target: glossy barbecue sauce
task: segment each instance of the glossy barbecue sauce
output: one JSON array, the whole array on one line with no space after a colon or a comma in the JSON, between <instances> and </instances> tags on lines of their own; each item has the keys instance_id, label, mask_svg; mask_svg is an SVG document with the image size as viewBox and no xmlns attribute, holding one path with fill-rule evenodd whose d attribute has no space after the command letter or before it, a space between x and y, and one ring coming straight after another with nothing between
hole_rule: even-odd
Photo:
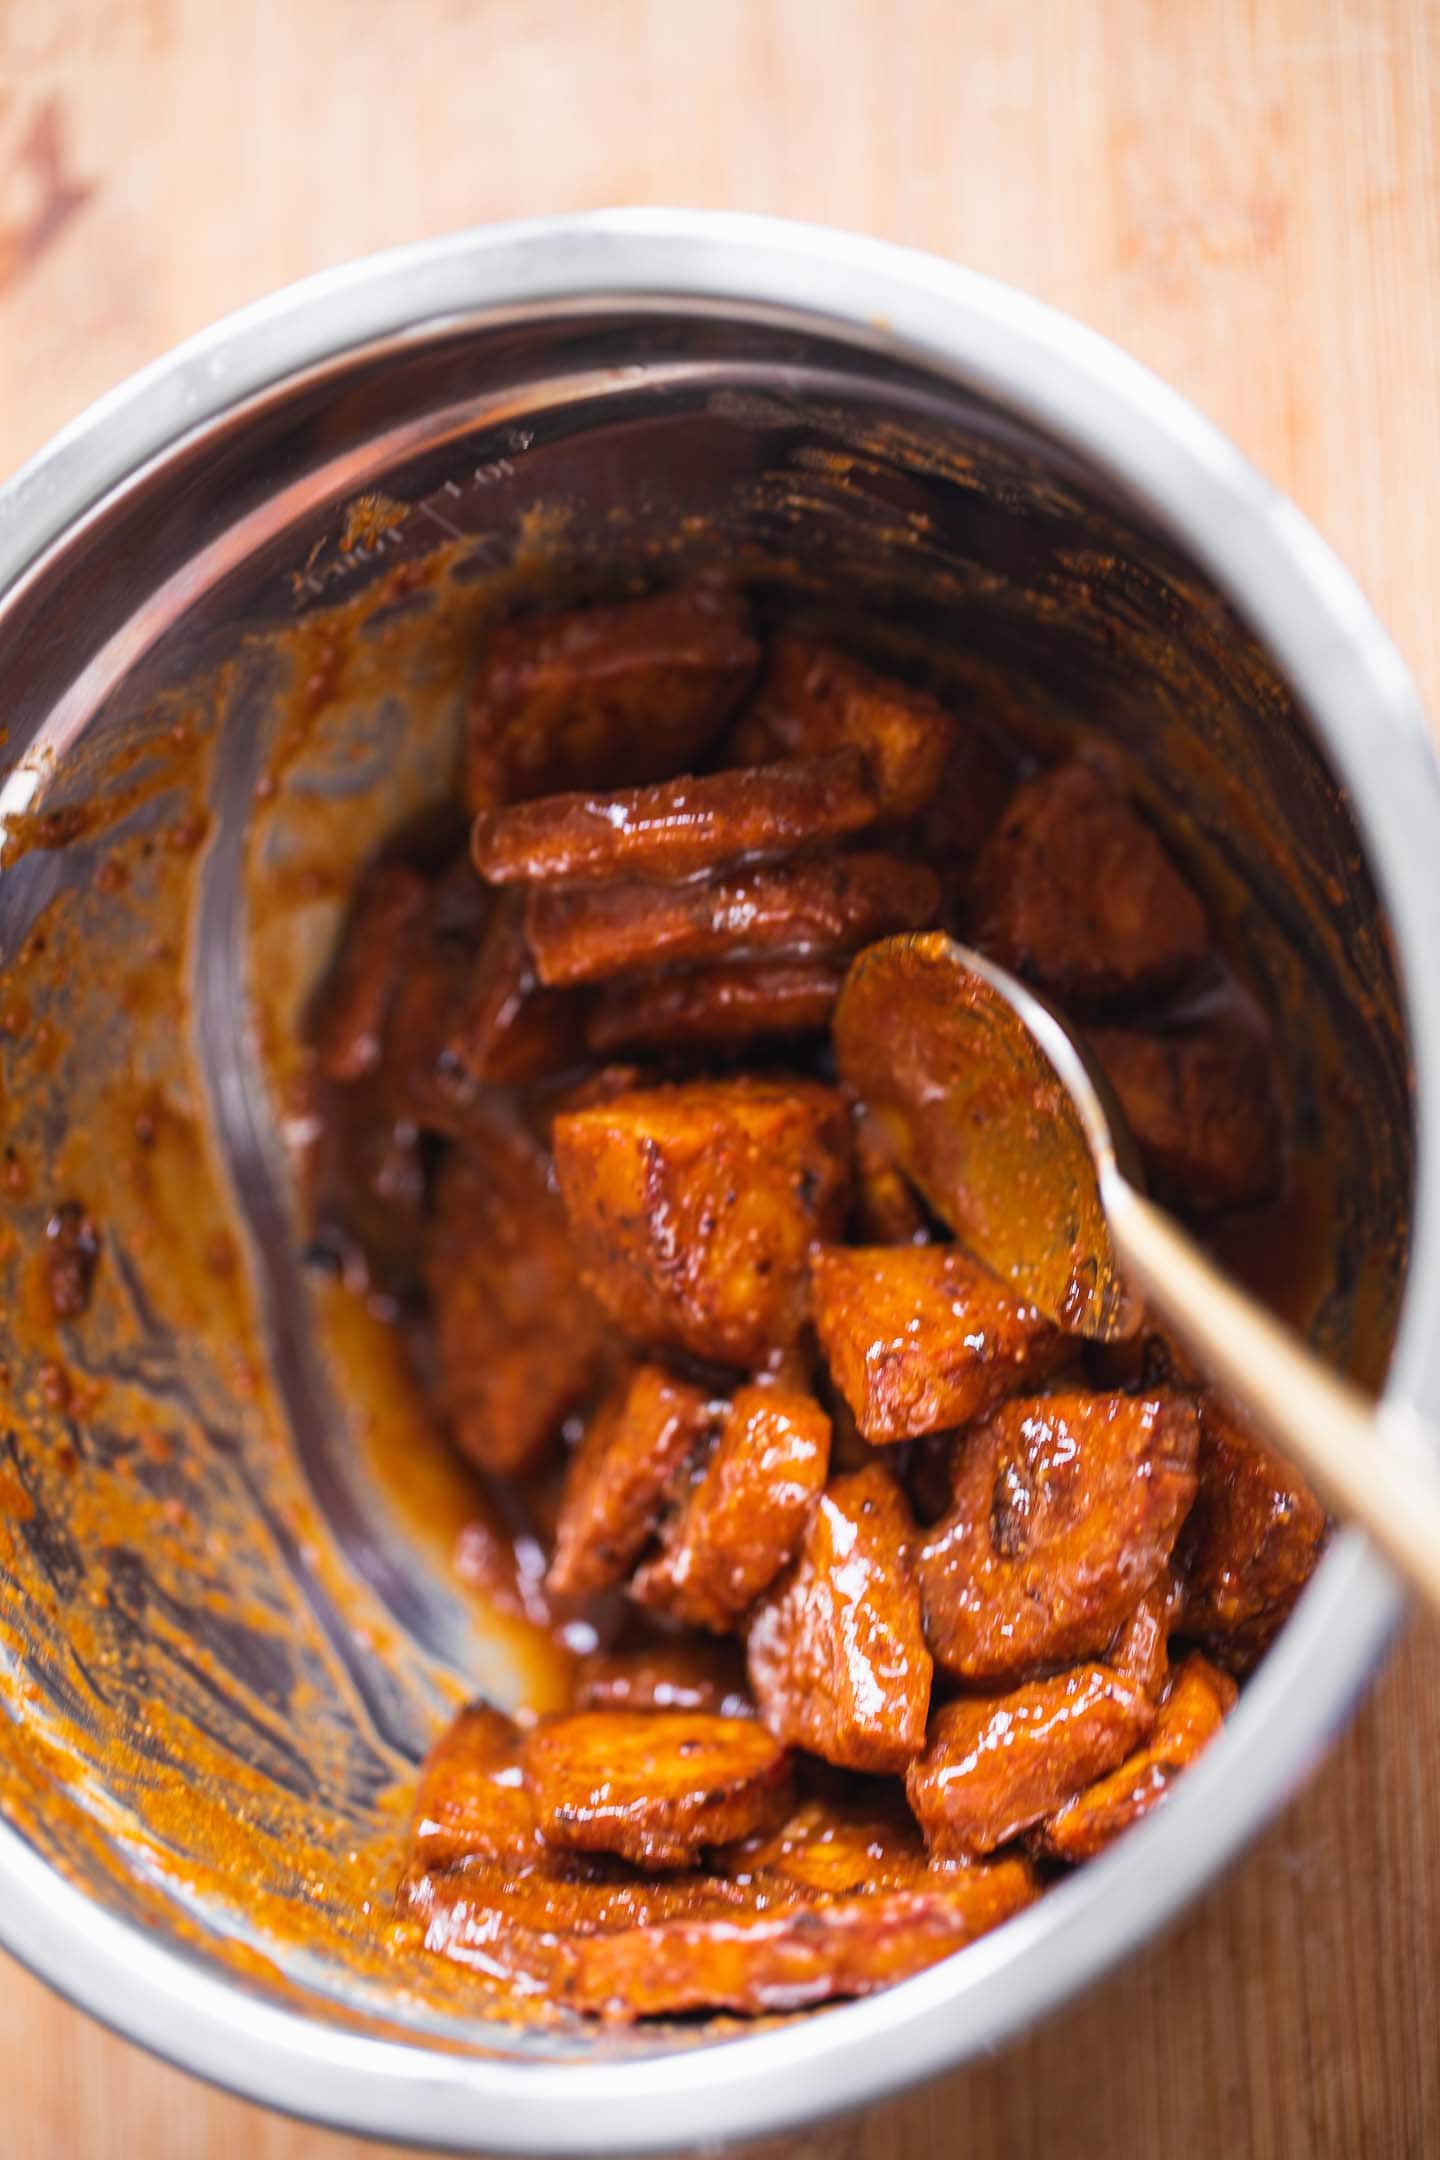
<instances>
[{"instance_id":1,"label":"glossy barbecue sauce","mask_svg":"<svg viewBox=\"0 0 1440 2160\"><path fill-rule=\"evenodd\" d=\"M919 1200L830 1039L830 1017L853 956L891 934L947 927L1037 984L1086 1030L1128 1113L1156 1191L1194 1222L1269 1219L1286 1198L1286 1105L1265 1019L1220 949L1215 924L1099 750L1035 771L925 694L801 636L758 640L739 596L703 585L628 604L519 619L492 637L468 708L463 849L376 861L364 877L309 1027L320 1135L310 1168L316 1248L395 1330L419 1385L491 1498L459 1536L455 1565L561 1649L539 1716L472 1707L440 1740L423 1768L400 1901L431 1949L514 1991L613 2020L713 2009L758 2014L871 1991L944 1956L1007 1917L1153 1807L1214 1732L1314 1566L1326 1525L1313 1496L1201 1388L1157 1333L1087 1350L976 1265ZM84 1263L76 1226L56 1230L61 1285ZM925 1022L903 1008L883 1017L888 1041Z\"/></svg>"}]
</instances>

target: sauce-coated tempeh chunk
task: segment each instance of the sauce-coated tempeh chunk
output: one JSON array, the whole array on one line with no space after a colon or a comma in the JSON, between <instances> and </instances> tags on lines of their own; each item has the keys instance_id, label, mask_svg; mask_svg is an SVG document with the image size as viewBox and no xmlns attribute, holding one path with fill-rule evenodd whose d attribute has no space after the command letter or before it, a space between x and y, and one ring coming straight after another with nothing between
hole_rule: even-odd
<instances>
[{"instance_id":1,"label":"sauce-coated tempeh chunk","mask_svg":"<svg viewBox=\"0 0 1440 2160\"><path fill-rule=\"evenodd\" d=\"M710 1431L715 1411L706 1394L655 1365L641 1364L624 1377L594 1413L569 1465L546 1582L551 1593L565 1597L592 1595L622 1581L654 1533L669 1493L678 1483L687 1463L699 1453Z\"/></svg>"},{"instance_id":2,"label":"sauce-coated tempeh chunk","mask_svg":"<svg viewBox=\"0 0 1440 2160\"><path fill-rule=\"evenodd\" d=\"M866 1771L899 1771L924 1746L933 1665L922 1634L919 1597L910 1553L915 1531L902 1492L886 1468L878 1463L832 1481L812 1516L798 1560L753 1612L746 1641L750 1684L765 1722L781 1737L838 1765Z\"/></svg>"},{"instance_id":3,"label":"sauce-coated tempeh chunk","mask_svg":"<svg viewBox=\"0 0 1440 2160\"><path fill-rule=\"evenodd\" d=\"M898 1782L855 1784L832 1774L819 1779L812 1769L809 1782L821 1788L806 1795L777 1830L756 1836L713 1855L713 1864L734 1879L779 1877L817 1896L840 1896L852 1891L922 1887L938 1875Z\"/></svg>"},{"instance_id":4,"label":"sauce-coated tempeh chunk","mask_svg":"<svg viewBox=\"0 0 1440 2160\"><path fill-rule=\"evenodd\" d=\"M602 1316L579 1278L562 1207L548 1183L546 1157L522 1132L496 1127L446 1157L423 1250L423 1270L434 1313L440 1399L458 1447L482 1468L511 1475L533 1469L549 1454L563 1419L582 1403L598 1376L606 1349Z\"/></svg>"},{"instance_id":5,"label":"sauce-coated tempeh chunk","mask_svg":"<svg viewBox=\"0 0 1440 2160\"><path fill-rule=\"evenodd\" d=\"M975 943L1017 974L1080 1002L1095 1003L1168 989L1192 973L1209 948L1208 924L1200 900L1171 862L1156 835L1115 787L1084 761L1072 760L1021 785L974 867Z\"/></svg>"},{"instance_id":6,"label":"sauce-coated tempeh chunk","mask_svg":"<svg viewBox=\"0 0 1440 2160\"><path fill-rule=\"evenodd\" d=\"M1199 1493L1176 1556L1184 1587L1183 1632L1199 1639L1218 1663L1241 1674L1249 1670L1283 1624L1315 1566L1327 1528L1324 1510L1301 1476L1241 1425L1234 1413L1212 1397L1200 1405Z\"/></svg>"},{"instance_id":7,"label":"sauce-coated tempeh chunk","mask_svg":"<svg viewBox=\"0 0 1440 2160\"><path fill-rule=\"evenodd\" d=\"M896 1149L880 1116L858 1104L854 1125L855 1196L853 1228L860 1246L899 1246L929 1243L930 1232L925 1211L901 1168Z\"/></svg>"},{"instance_id":8,"label":"sauce-coated tempeh chunk","mask_svg":"<svg viewBox=\"0 0 1440 2160\"><path fill-rule=\"evenodd\" d=\"M1195 1494L1199 1430L1196 1408L1184 1397L1061 1394L1009 1402L961 1442L955 1455L955 1508L929 1532L918 1562L927 1638L939 1664L968 1682L1004 1680L1102 1653L1164 1567Z\"/></svg>"},{"instance_id":9,"label":"sauce-coated tempeh chunk","mask_svg":"<svg viewBox=\"0 0 1440 2160\"><path fill-rule=\"evenodd\" d=\"M613 1854L641 1867L666 1869L692 1866L703 1847L726 1843L782 1821L790 1805L788 1750L755 1720L727 1718L696 1712L574 1712L542 1723L527 1739L523 1759L540 1829L547 1843L567 1850Z\"/></svg>"},{"instance_id":10,"label":"sauce-coated tempeh chunk","mask_svg":"<svg viewBox=\"0 0 1440 2160\"><path fill-rule=\"evenodd\" d=\"M1038 1888L1031 1870L1021 1861L958 1870L921 1888L863 1894L792 1907L716 1917L678 1917L635 1930L588 1937L578 1944L563 1998L572 2008L619 2022L710 2008L758 2014L800 2009L834 1998L867 1995L925 1968L1000 1924L1033 1900Z\"/></svg>"},{"instance_id":11,"label":"sauce-coated tempeh chunk","mask_svg":"<svg viewBox=\"0 0 1440 2160\"><path fill-rule=\"evenodd\" d=\"M972 720L958 721L956 736L933 795L922 808L917 823L923 852L942 870L949 891L967 892L972 862L1000 822L1016 784L1016 757L1004 754L986 726Z\"/></svg>"},{"instance_id":12,"label":"sauce-coated tempeh chunk","mask_svg":"<svg viewBox=\"0 0 1440 2160\"><path fill-rule=\"evenodd\" d=\"M578 791L541 798L478 816L472 834L472 855L480 874L492 884L599 884L683 880L726 866L846 837L876 822L880 808L865 763L856 751L842 750L815 760L677 778L648 787L602 795Z\"/></svg>"},{"instance_id":13,"label":"sauce-coated tempeh chunk","mask_svg":"<svg viewBox=\"0 0 1440 2160\"><path fill-rule=\"evenodd\" d=\"M929 869L886 854L863 852L740 869L696 884L669 886L622 885L532 892L526 908L526 931L541 982L558 986L585 984L660 966L673 967L770 954L828 958L849 953L878 937L923 927L933 918L939 900L939 884Z\"/></svg>"},{"instance_id":14,"label":"sauce-coated tempeh chunk","mask_svg":"<svg viewBox=\"0 0 1440 2160\"><path fill-rule=\"evenodd\" d=\"M665 1535L661 1551L637 1576L631 1591L639 1602L691 1625L723 1632L736 1625L794 1554L825 1482L830 1455L830 1422L814 1398L780 1386L750 1386L736 1392L705 1471Z\"/></svg>"},{"instance_id":15,"label":"sauce-coated tempeh chunk","mask_svg":"<svg viewBox=\"0 0 1440 2160\"><path fill-rule=\"evenodd\" d=\"M1173 1675L1145 1745L1110 1774L1077 1795L1048 1819L1040 1838L1042 1849L1056 1858L1077 1862L1091 1858L1164 1799L1173 1781L1216 1736L1237 1695L1235 1683L1197 1654L1186 1659Z\"/></svg>"},{"instance_id":16,"label":"sauce-coated tempeh chunk","mask_svg":"<svg viewBox=\"0 0 1440 2160\"><path fill-rule=\"evenodd\" d=\"M708 1051L723 1056L768 1039L800 1037L826 1028L843 980L843 965L822 958L725 963L637 976L606 984L586 1020L586 1043L597 1056L608 1056L619 1050Z\"/></svg>"},{"instance_id":17,"label":"sauce-coated tempeh chunk","mask_svg":"<svg viewBox=\"0 0 1440 2160\"><path fill-rule=\"evenodd\" d=\"M932 1853L954 1858L972 1858L992 1852L1051 1813L1062 1802L1123 1761L1155 1721L1155 1707L1145 1693L1105 1666L1087 1664L999 1695L958 1699L939 1708L931 1720L927 1749L907 1770L906 1791Z\"/></svg>"},{"instance_id":18,"label":"sauce-coated tempeh chunk","mask_svg":"<svg viewBox=\"0 0 1440 2160\"><path fill-rule=\"evenodd\" d=\"M765 1889L688 1871L642 1875L612 1860L542 1846L538 1863L524 1867L474 1858L454 1868L430 1868L412 1863L399 1884L398 1903L423 1929L425 1948L446 1955L522 1995L549 1994L558 2000L575 1965L578 1945L589 1936L633 1937L635 1931L672 1919L739 1920L765 1903L792 1903L794 1892L782 1882Z\"/></svg>"},{"instance_id":19,"label":"sauce-coated tempeh chunk","mask_svg":"<svg viewBox=\"0 0 1440 2160\"><path fill-rule=\"evenodd\" d=\"M421 1773L410 1833L418 1859L429 1868L475 1857L522 1866L535 1863L541 1845L534 1810L521 1770L522 1730L509 1718L489 1705L476 1703L461 1713L427 1755Z\"/></svg>"},{"instance_id":20,"label":"sauce-coated tempeh chunk","mask_svg":"<svg viewBox=\"0 0 1440 2160\"><path fill-rule=\"evenodd\" d=\"M632 1340L751 1370L795 1339L807 1315L809 1252L843 1222L849 1183L849 1121L842 1097L818 1083L743 1079L694 1083L640 1092L555 1119L555 1168L583 1277L615 1321Z\"/></svg>"},{"instance_id":21,"label":"sauce-coated tempeh chunk","mask_svg":"<svg viewBox=\"0 0 1440 2160\"><path fill-rule=\"evenodd\" d=\"M774 639L758 693L730 736L729 754L737 764L754 765L776 758L811 758L850 745L865 755L886 820L904 820L924 808L933 798L947 763L956 728L951 717L934 698L880 675L837 650L791 635Z\"/></svg>"},{"instance_id":22,"label":"sauce-coated tempeh chunk","mask_svg":"<svg viewBox=\"0 0 1440 2160\"><path fill-rule=\"evenodd\" d=\"M642 1711L650 1710L702 1711L727 1716L753 1715L754 1707L747 1690L743 1658L734 1642L707 1636L678 1635L609 1650L597 1650L582 1658L577 1669L573 1708L578 1709Z\"/></svg>"},{"instance_id":23,"label":"sauce-coated tempeh chunk","mask_svg":"<svg viewBox=\"0 0 1440 2160\"><path fill-rule=\"evenodd\" d=\"M1121 1104L1155 1191L1196 1216L1256 1205L1274 1198L1284 1178L1283 1128L1273 1069L1263 1040L1248 1031L1200 1029L1161 1034L1114 1028L1093 1030L1087 1038Z\"/></svg>"},{"instance_id":24,"label":"sauce-coated tempeh chunk","mask_svg":"<svg viewBox=\"0 0 1440 2160\"><path fill-rule=\"evenodd\" d=\"M1158 1701L1169 1676L1169 1637L1178 1624L1184 1591L1177 1577L1169 1567L1163 1570L1116 1633L1106 1653L1106 1662L1126 1679L1134 1683L1153 1699Z\"/></svg>"},{"instance_id":25,"label":"sauce-coated tempeh chunk","mask_svg":"<svg viewBox=\"0 0 1440 2160\"><path fill-rule=\"evenodd\" d=\"M581 1037L580 1016L573 1001L538 985L523 922L524 906L519 894L498 895L479 947L469 963L457 995L446 1049L450 1058L474 1082L519 1086L575 1063Z\"/></svg>"},{"instance_id":26,"label":"sauce-coated tempeh chunk","mask_svg":"<svg viewBox=\"0 0 1440 2160\"><path fill-rule=\"evenodd\" d=\"M718 588L699 585L643 600L521 618L493 632L472 691L467 719L464 797L472 815L504 803L568 789L649 782L691 767L719 733L752 680L759 655L742 601Z\"/></svg>"},{"instance_id":27,"label":"sauce-coated tempeh chunk","mask_svg":"<svg viewBox=\"0 0 1440 2160\"><path fill-rule=\"evenodd\" d=\"M827 1361L864 1437L875 1443L894 1442L961 1425L985 1415L1004 1399L1053 1371L1070 1351L1064 1338L1042 1315L954 1246L822 1247L812 1265L814 1323Z\"/></svg>"}]
</instances>

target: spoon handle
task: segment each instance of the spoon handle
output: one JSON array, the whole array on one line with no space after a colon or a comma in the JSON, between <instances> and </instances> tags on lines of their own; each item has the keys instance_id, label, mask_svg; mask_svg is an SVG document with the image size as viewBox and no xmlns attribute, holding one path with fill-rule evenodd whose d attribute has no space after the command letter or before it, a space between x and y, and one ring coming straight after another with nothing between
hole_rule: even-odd
<instances>
[{"instance_id":1,"label":"spoon handle","mask_svg":"<svg viewBox=\"0 0 1440 2160\"><path fill-rule=\"evenodd\" d=\"M1173 1219L1112 1170L1102 1181L1107 1217L1120 1267L1207 1374L1234 1398L1278 1449L1308 1474L1333 1512L1360 1525L1433 1608L1440 1611L1440 1433L1408 1405L1376 1403L1324 1365L1295 1334L1222 1274Z\"/></svg>"}]
</instances>

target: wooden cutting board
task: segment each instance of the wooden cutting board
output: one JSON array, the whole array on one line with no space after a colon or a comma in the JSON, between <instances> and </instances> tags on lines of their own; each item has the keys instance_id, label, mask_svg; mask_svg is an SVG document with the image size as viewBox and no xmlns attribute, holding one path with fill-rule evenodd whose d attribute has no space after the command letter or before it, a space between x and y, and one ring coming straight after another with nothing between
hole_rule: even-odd
<instances>
[{"instance_id":1,"label":"wooden cutting board","mask_svg":"<svg viewBox=\"0 0 1440 2160\"><path fill-rule=\"evenodd\" d=\"M1440 711L1440 7L1427 0L732 0L0 0L0 473L8 470L95 395L218 314L309 271L388 244L486 219L627 201L765 210L859 228L936 251L1029 288L1118 339L1194 398L1316 519L1358 573ZM1440 1629L1413 1631L1342 1745L1282 1822L1165 1943L994 2064L786 2149L858 2160L929 2160L938 2155L1413 2156L1440 2151ZM8 2160L359 2160L377 2148L311 2131L213 2093L107 2035L8 1964L0 2033L0 2153Z\"/></svg>"}]
</instances>

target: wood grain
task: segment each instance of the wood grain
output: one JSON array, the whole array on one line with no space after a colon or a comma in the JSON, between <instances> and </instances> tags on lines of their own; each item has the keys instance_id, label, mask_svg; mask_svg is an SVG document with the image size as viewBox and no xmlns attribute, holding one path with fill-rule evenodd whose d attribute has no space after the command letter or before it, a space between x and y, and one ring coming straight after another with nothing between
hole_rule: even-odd
<instances>
[{"instance_id":1,"label":"wood grain","mask_svg":"<svg viewBox=\"0 0 1440 2160\"><path fill-rule=\"evenodd\" d=\"M286 280L370 249L483 219L625 201L733 206L826 220L928 247L1025 286L1119 339L1206 408L1309 512L1352 564L1392 627L1434 710L1440 707L1440 617L1431 592L1440 536L1440 12L1423 0L708 0L239 0L0 0L0 472L9 469L89 400L188 332ZM925 2160L943 2154L1420 2155L1440 2149L1440 2071L1434 1981L1440 1938L1440 1630L1411 1634L1344 1743L1280 1825L1174 1934L1065 2016L994 2064L787 2149L846 2160ZM0 2040L0 2150L8 2160L356 2160L377 2148L312 2132L213 2093L127 2048L8 1966Z\"/></svg>"}]
</instances>

